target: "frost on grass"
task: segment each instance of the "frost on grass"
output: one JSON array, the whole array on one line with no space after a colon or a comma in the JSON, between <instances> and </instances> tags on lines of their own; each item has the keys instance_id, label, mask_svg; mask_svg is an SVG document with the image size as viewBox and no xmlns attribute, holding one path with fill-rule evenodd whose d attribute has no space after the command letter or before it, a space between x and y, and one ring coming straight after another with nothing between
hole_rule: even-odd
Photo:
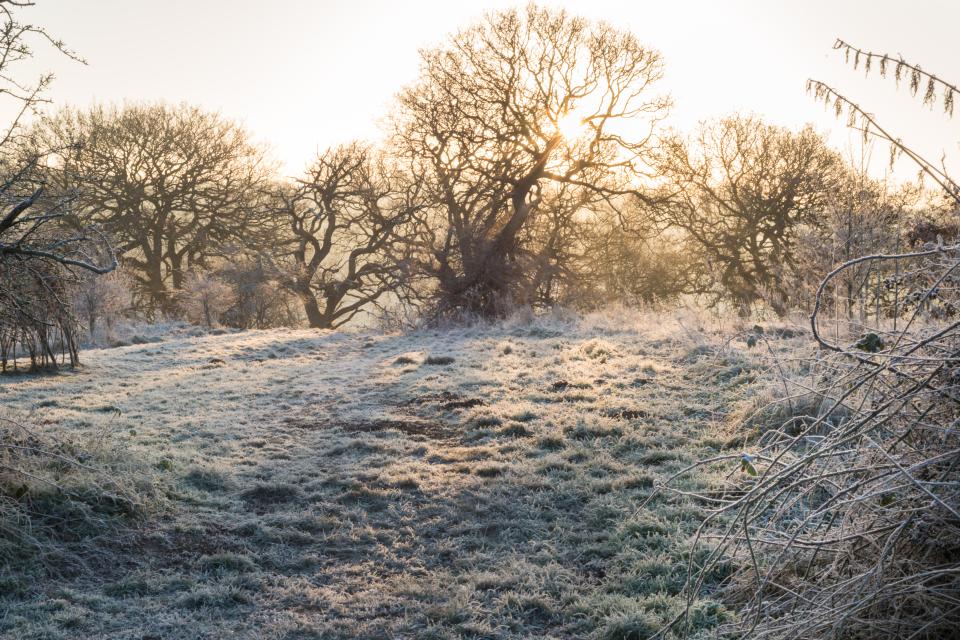
<instances>
[{"instance_id":1,"label":"frost on grass","mask_svg":"<svg viewBox=\"0 0 960 640\"><path fill-rule=\"evenodd\" d=\"M83 369L59 377L0 378L0 403L37 416L60 433L113 443L151 472L150 483L169 501L164 513L117 543L98 546L99 560L67 573L20 574L0 568L0 636L31 638L361 637L486 638L643 637L683 607L687 560L704 552L688 542L703 514L703 504L657 497L639 514L638 507L666 477L724 442L715 432L731 409L752 401L744 391L757 371L747 354L735 353L722 337L682 319L621 314L576 318L566 315L399 335L364 335L294 330L195 335L179 331L131 346L88 351ZM730 613L706 598L695 603L697 625L706 631Z\"/></svg>"}]
</instances>

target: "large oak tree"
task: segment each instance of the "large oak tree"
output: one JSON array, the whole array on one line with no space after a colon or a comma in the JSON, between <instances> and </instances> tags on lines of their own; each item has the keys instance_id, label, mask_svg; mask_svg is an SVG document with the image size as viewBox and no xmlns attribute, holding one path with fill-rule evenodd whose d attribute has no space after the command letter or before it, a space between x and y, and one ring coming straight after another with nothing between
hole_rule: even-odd
<instances>
[{"instance_id":1,"label":"large oak tree","mask_svg":"<svg viewBox=\"0 0 960 640\"><path fill-rule=\"evenodd\" d=\"M147 104L118 107L97 107L84 111L68 109L41 123L36 130L36 144L63 149L50 171L50 179L78 195L77 203L88 220L100 224L110 235L149 307L169 310L174 303L173 291L180 289L190 269L203 267L222 244L240 239L249 232L268 173L263 151L251 143L244 129L214 113L184 105Z\"/></svg>"},{"instance_id":2,"label":"large oak tree","mask_svg":"<svg viewBox=\"0 0 960 640\"><path fill-rule=\"evenodd\" d=\"M704 124L691 137L673 136L663 138L655 163L661 182L658 196L644 203L655 219L666 227L681 230L688 250L702 260L701 290L720 293L744 310L761 299L782 310L784 268L795 263L799 230L804 224L814 224L846 172L841 158L809 127L796 132L748 117L735 116Z\"/></svg>"},{"instance_id":3,"label":"large oak tree","mask_svg":"<svg viewBox=\"0 0 960 640\"><path fill-rule=\"evenodd\" d=\"M409 251L418 213L422 208L420 181L399 172L388 160L368 146L356 143L330 149L320 155L299 181L277 189L274 219L278 224L276 254L282 283L301 300L309 326L316 328L338 328L359 314L387 301L396 303L406 298L415 282L410 270Z\"/></svg>"},{"instance_id":4,"label":"large oak tree","mask_svg":"<svg viewBox=\"0 0 960 640\"><path fill-rule=\"evenodd\" d=\"M540 258L540 248L525 241L537 235L525 233L547 203L562 194L588 207L595 201L610 201L636 190L635 175L643 169L655 126L665 113L668 100L652 93L652 86L661 76L662 64L658 52L643 47L634 36L611 27L533 6L489 14L482 22L451 37L445 45L423 52L420 79L400 94L394 141L397 151L411 163L414 174L423 177L430 205L420 266L436 280L438 311L463 310L487 315L499 313L512 301L528 301L540 282L528 272Z\"/></svg>"}]
</instances>

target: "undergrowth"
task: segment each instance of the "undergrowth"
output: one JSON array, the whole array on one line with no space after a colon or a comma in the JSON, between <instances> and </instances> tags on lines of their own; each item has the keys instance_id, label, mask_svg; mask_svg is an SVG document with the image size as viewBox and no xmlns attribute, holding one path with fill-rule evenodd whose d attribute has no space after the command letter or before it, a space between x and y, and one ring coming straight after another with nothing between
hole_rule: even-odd
<instances>
[{"instance_id":1,"label":"undergrowth","mask_svg":"<svg viewBox=\"0 0 960 640\"><path fill-rule=\"evenodd\" d=\"M109 547L119 542L131 526L159 507L160 497L150 473L106 439L94 434L57 433L54 425L26 426L24 419L0 416L0 588L4 592L30 591L32 578L41 575L68 575L86 572L90 563L110 556Z\"/></svg>"}]
</instances>

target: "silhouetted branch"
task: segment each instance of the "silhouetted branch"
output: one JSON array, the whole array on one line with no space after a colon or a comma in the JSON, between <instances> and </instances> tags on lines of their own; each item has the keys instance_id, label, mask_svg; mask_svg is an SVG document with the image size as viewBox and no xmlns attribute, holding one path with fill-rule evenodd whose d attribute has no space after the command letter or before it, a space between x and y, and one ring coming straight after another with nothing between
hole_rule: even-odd
<instances>
[{"instance_id":1,"label":"silhouetted branch","mask_svg":"<svg viewBox=\"0 0 960 640\"><path fill-rule=\"evenodd\" d=\"M807 82L807 91L813 94L815 100L822 102L828 107L832 106L836 116L840 117L846 108L848 116L847 126L857 127L858 121L865 140L871 135L878 137L891 145L890 164L894 162L898 153L905 155L915 162L923 173L935 181L952 198L960 204L960 186L947 175L944 171L925 159L880 125L873 115L863 110L860 106L825 83L810 78Z\"/></svg>"},{"instance_id":2,"label":"silhouetted branch","mask_svg":"<svg viewBox=\"0 0 960 640\"><path fill-rule=\"evenodd\" d=\"M881 54L861 49L850 44L838 38L833 45L834 50L843 50L845 54L845 59L849 64L852 58L853 69L857 69L862 61L867 75L872 71L874 59L878 62L880 77L886 77L889 71L889 66L894 65L893 75L898 86L905 75L908 76L910 94L916 96L923 85L923 103L932 108L936 100L936 91L938 87L942 90L942 103L944 112L951 116L954 112L955 99L960 90L954 85L928 72L922 70L920 66L909 63L900 56L894 57L886 53Z\"/></svg>"}]
</instances>

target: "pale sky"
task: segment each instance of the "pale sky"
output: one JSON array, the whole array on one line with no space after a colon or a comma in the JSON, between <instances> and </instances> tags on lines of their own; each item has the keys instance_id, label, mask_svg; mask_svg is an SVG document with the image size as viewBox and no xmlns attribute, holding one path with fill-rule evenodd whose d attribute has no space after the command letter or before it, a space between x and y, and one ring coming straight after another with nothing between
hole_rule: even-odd
<instances>
[{"instance_id":1,"label":"pale sky","mask_svg":"<svg viewBox=\"0 0 960 640\"><path fill-rule=\"evenodd\" d=\"M446 34L471 23L486 10L522 4L508 1L360 0L37 0L37 6L22 11L21 20L42 25L88 60L88 67L70 62L37 45L39 66L58 76L50 94L57 105L88 106L95 102L149 101L188 102L217 111L244 124L260 142L268 143L287 174L298 173L321 148L358 138L376 140L380 135L379 125L397 91L417 76L418 48L441 44ZM947 152L950 166L960 167L960 109L952 122L938 109L932 112L876 74L864 81L862 70L855 72L831 46L837 36L866 49L900 55L955 83L960 82L960 57L956 41L960 4L957 0L797 0L675 1L560 0L542 3L631 30L644 45L660 50L667 64L662 89L674 97L671 125L689 130L696 122L737 111L752 112L776 124L798 127L810 121L841 149L858 139L804 92L807 77L825 80L875 114L882 124L935 160ZM887 152L877 149L873 172L882 172ZM906 164L897 175L914 171Z\"/></svg>"}]
</instances>

